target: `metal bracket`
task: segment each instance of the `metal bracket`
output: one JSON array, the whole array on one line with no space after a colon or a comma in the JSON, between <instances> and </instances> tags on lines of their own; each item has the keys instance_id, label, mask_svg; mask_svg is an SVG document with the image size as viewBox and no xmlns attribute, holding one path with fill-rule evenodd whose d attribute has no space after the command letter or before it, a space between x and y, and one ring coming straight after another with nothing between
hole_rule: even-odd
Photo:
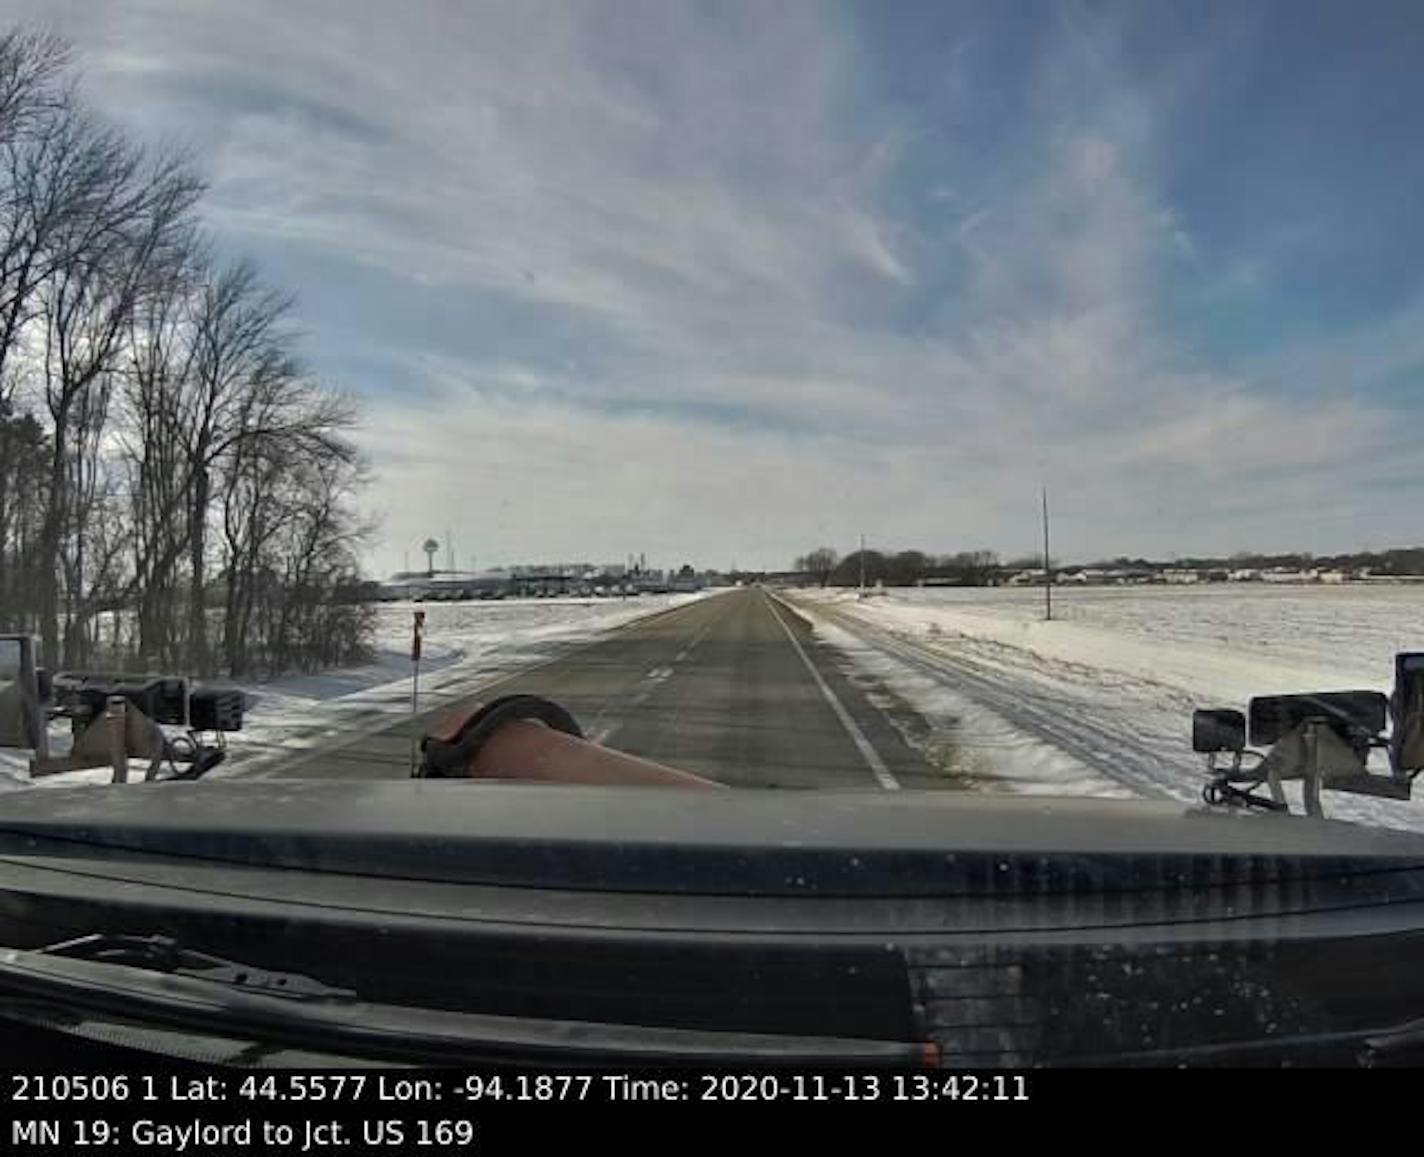
<instances>
[{"instance_id":1,"label":"metal bracket","mask_svg":"<svg viewBox=\"0 0 1424 1157\"><path fill-rule=\"evenodd\" d=\"M13 711L12 720L18 716L19 730L12 734L4 718L0 718L0 744L32 748L39 759L47 759L49 755L47 726L39 692L37 643L33 636L22 634L0 634L0 647L13 648L16 656L12 678L8 678L6 671L0 671L0 712Z\"/></svg>"},{"instance_id":2,"label":"metal bracket","mask_svg":"<svg viewBox=\"0 0 1424 1157\"><path fill-rule=\"evenodd\" d=\"M92 719L76 737L69 756L32 760L31 775L39 775L109 766L113 769L112 784L128 783L130 758L147 759L149 764L144 778L149 781L155 779L168 750L168 742L161 729L141 711L121 696L112 696L107 700L104 714Z\"/></svg>"}]
</instances>

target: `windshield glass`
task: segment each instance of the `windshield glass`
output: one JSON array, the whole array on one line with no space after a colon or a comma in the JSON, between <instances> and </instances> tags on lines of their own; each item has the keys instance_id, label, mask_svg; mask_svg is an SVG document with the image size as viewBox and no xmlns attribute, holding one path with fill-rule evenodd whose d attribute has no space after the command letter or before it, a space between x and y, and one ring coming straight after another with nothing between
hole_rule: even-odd
<instances>
[{"instance_id":1,"label":"windshield glass","mask_svg":"<svg viewBox=\"0 0 1424 1157\"><path fill-rule=\"evenodd\" d=\"M1335 819L1424 829L1411 789L1424 701L1395 655L1424 650L1424 558L1415 425L1423 392L1419 12L1413 4L759 3L441 4L10 0L0 8L0 636L0 787L15 792L116 779L113 744L96 729L112 698L127 703L129 782L155 778L401 780L417 775L1148 800L1321 811ZM529 699L494 721L479 709L511 694ZM1350 700L1270 700L1337 690Z\"/></svg>"}]
</instances>

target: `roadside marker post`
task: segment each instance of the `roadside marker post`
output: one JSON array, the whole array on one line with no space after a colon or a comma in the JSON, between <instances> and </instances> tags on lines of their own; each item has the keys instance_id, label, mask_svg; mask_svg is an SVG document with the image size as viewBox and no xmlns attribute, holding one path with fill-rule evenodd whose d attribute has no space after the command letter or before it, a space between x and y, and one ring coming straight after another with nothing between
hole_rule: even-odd
<instances>
[{"instance_id":1,"label":"roadside marker post","mask_svg":"<svg viewBox=\"0 0 1424 1157\"><path fill-rule=\"evenodd\" d=\"M414 724L418 714L420 664L425 623L425 611L418 609L413 612L413 625L411 658L413 666L411 706L412 719L411 756L410 770L413 776L417 767L418 737L415 732Z\"/></svg>"},{"instance_id":2,"label":"roadside marker post","mask_svg":"<svg viewBox=\"0 0 1424 1157\"><path fill-rule=\"evenodd\" d=\"M1043 550L1045 605L1045 621L1052 621L1052 593L1053 579L1050 558L1049 526L1048 498L1046 485L1042 491L1043 533Z\"/></svg>"}]
</instances>

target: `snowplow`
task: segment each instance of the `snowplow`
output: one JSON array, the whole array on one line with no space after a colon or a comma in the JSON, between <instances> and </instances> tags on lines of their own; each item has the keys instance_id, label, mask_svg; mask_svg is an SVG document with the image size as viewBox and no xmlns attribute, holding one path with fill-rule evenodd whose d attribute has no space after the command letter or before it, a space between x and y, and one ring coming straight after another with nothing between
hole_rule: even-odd
<instances>
[{"instance_id":1,"label":"snowplow","mask_svg":"<svg viewBox=\"0 0 1424 1157\"><path fill-rule=\"evenodd\" d=\"M1424 767L1424 652L1407 652L1396 655L1394 690L1390 696L1374 690L1353 690L1254 697L1245 713L1229 708L1198 709L1193 716L1192 749L1206 756L1207 781L1202 798L1212 806L1286 812L1290 808L1284 784L1299 781L1303 808L1307 815L1323 816L1322 791L1332 791L1401 800L1411 799L1413 781ZM1382 763L1387 771L1371 770Z\"/></svg>"},{"instance_id":2,"label":"snowplow","mask_svg":"<svg viewBox=\"0 0 1424 1157\"><path fill-rule=\"evenodd\" d=\"M1231 708L1199 708L1192 717L1192 747L1207 758L1203 801L1214 807L1285 813L1291 808L1285 785L1299 782L1304 813L1323 817L1322 792L1330 791L1409 801L1414 781L1424 767L1424 651L1397 654L1393 694L1363 689L1254 697L1245 713ZM570 713L558 704L533 695L516 695L457 707L420 741L421 759L412 774L417 778L505 779L626 786L723 787L715 781L589 742Z\"/></svg>"},{"instance_id":3,"label":"snowplow","mask_svg":"<svg viewBox=\"0 0 1424 1157\"><path fill-rule=\"evenodd\" d=\"M34 640L24 635L0 635L0 745L32 748L31 776L111 766L115 783L128 782L131 761L146 760L143 779L197 779L221 763L226 755L226 734L242 729L246 696L236 688L196 684L184 676L78 671L48 672L37 665ZM66 755L50 755L49 728L53 721L67 721L73 739Z\"/></svg>"},{"instance_id":4,"label":"snowplow","mask_svg":"<svg viewBox=\"0 0 1424 1157\"><path fill-rule=\"evenodd\" d=\"M715 790L724 786L694 774L588 742L572 715L560 705L534 695L510 695L486 703L474 702L450 712L421 742L421 759L414 771L414 778L493 778L613 786L678 787Z\"/></svg>"}]
</instances>

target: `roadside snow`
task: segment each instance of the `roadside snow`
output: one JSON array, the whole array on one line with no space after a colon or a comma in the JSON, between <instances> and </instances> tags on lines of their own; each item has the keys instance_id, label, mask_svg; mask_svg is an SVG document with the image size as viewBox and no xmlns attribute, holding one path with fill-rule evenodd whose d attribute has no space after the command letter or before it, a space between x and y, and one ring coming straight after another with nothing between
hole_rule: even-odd
<instances>
[{"instance_id":1,"label":"roadside snow","mask_svg":"<svg viewBox=\"0 0 1424 1157\"><path fill-rule=\"evenodd\" d=\"M1200 758L1190 750L1190 715L1194 707L1219 705L1243 708L1252 695L1349 688L1390 690L1396 650L1424 650L1424 589L1413 587L1233 587L1054 590L1054 622L1042 621L1042 590L906 590L859 601L851 591L799 591L793 599L813 613L816 627L853 662L872 670L934 725L953 728L970 777L987 789L1154 795L1195 800L1201 787ZM1328 815L1390 826L1424 829L1424 800L1401 803L1335 794L1326 798Z\"/></svg>"},{"instance_id":2,"label":"roadside snow","mask_svg":"<svg viewBox=\"0 0 1424 1157\"><path fill-rule=\"evenodd\" d=\"M714 594L707 592L615 599L554 598L418 604L399 602L379 605L375 637L377 660L369 665L311 676L289 677L249 687L249 712L243 731L232 737L232 754L212 776L236 775L262 759L310 746L332 732L370 724L380 716L402 714L410 710L412 687L410 649L414 610L425 610L426 618L418 697L422 710L466 696L479 683L551 657L602 632L641 617Z\"/></svg>"},{"instance_id":3,"label":"roadside snow","mask_svg":"<svg viewBox=\"0 0 1424 1157\"><path fill-rule=\"evenodd\" d=\"M716 592L705 592L610 599L549 598L449 603L391 603L378 605L375 638L376 658L369 664L316 674L293 676L244 686L249 701L242 731L229 736L229 759L210 774L213 779L238 774L285 751L309 747L324 735L377 722L379 717L409 711L412 687L410 653L413 610L425 610L426 622L420 677L420 705L423 710L468 694L481 682L551 657L606 630L653 613L703 598ZM0 788L71 786L80 783L109 783L111 773L105 769L60 773L30 781L28 770L30 752L0 749ZM52 730L52 745L58 753L68 748L68 730Z\"/></svg>"},{"instance_id":4,"label":"roadside snow","mask_svg":"<svg viewBox=\"0 0 1424 1157\"><path fill-rule=\"evenodd\" d=\"M817 635L844 653L856 669L872 677L917 711L935 733L952 744L954 773L977 790L1078 796L1131 797L1134 793L1086 766L1067 753L1012 726L1009 722L944 682L911 667L879 647L822 618L814 623Z\"/></svg>"}]
</instances>

